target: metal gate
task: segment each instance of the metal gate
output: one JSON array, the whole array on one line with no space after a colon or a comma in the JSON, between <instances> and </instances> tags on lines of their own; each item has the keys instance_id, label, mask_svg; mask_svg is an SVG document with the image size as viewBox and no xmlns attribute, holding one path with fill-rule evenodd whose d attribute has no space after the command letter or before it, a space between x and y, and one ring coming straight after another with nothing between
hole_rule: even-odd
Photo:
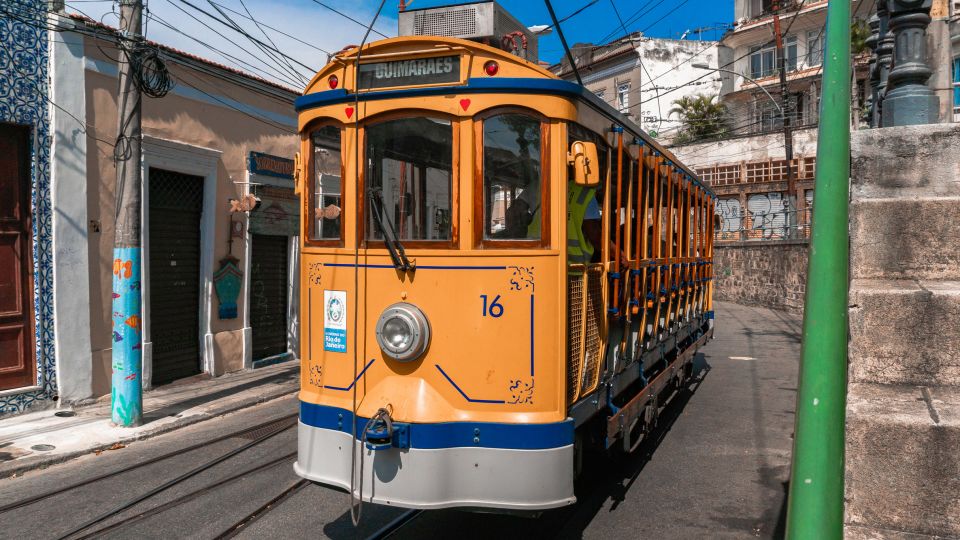
<instances>
[{"instance_id":1,"label":"metal gate","mask_svg":"<svg viewBox=\"0 0 960 540\"><path fill-rule=\"evenodd\" d=\"M288 269L288 236L262 235L252 234L252 253L250 279L250 322L252 330L252 357L256 360L287 352Z\"/></svg>"},{"instance_id":2,"label":"metal gate","mask_svg":"<svg viewBox=\"0 0 960 540\"><path fill-rule=\"evenodd\" d=\"M199 329L200 293L200 228L203 197L204 177L151 168L149 172L149 250L150 280L150 338L152 342L152 384L157 385L200 373L201 358Z\"/></svg>"}]
</instances>

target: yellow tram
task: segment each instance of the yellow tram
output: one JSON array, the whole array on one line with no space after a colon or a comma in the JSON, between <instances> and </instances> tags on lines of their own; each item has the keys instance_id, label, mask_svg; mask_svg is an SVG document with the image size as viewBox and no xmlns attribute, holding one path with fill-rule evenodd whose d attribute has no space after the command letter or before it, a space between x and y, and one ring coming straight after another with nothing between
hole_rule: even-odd
<instances>
[{"instance_id":1,"label":"yellow tram","mask_svg":"<svg viewBox=\"0 0 960 540\"><path fill-rule=\"evenodd\" d=\"M534 510L574 503L573 482L585 444L635 446L655 420L662 396L691 374L692 353L712 335L711 277L714 196L686 167L623 116L581 86L561 80L537 65L487 45L454 38L402 37L343 51L315 76L297 103L301 143L297 166L297 190L302 198L301 337L302 376L297 473L304 478L349 490L368 501L413 508L470 507Z\"/></svg>"}]
</instances>

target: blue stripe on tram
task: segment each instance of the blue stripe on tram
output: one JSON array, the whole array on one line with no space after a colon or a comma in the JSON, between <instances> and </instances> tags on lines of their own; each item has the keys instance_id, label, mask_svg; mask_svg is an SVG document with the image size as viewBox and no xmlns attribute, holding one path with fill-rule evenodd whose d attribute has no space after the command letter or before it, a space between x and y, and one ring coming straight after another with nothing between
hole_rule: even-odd
<instances>
[{"instance_id":1,"label":"blue stripe on tram","mask_svg":"<svg viewBox=\"0 0 960 540\"><path fill-rule=\"evenodd\" d=\"M571 445L574 440L574 423L571 418L561 422L542 424L517 424L473 422L419 423L403 424L409 427L411 449L437 449L467 447L531 450L551 449ZM300 401L300 422L311 427L351 433L350 421L353 416L350 410ZM357 417L357 438L361 437L367 418Z\"/></svg>"}]
</instances>

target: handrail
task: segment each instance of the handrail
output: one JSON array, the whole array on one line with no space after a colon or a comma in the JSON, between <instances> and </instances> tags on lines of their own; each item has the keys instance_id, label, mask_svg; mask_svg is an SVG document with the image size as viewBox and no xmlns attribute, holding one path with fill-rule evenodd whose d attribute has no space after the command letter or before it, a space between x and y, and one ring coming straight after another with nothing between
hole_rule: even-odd
<instances>
[{"instance_id":1,"label":"handrail","mask_svg":"<svg viewBox=\"0 0 960 540\"><path fill-rule=\"evenodd\" d=\"M850 0L829 0L827 9L826 46L814 192L814 213L809 259L792 465L787 518L787 538L797 540L842 538L844 507L844 459L847 368L849 240L848 234L850 151Z\"/></svg>"}]
</instances>

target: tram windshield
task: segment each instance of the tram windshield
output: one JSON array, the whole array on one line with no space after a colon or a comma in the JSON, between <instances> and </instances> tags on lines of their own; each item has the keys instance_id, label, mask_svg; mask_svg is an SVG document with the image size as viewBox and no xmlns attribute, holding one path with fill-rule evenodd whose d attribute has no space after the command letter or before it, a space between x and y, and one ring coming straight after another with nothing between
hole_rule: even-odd
<instances>
[{"instance_id":1,"label":"tram windshield","mask_svg":"<svg viewBox=\"0 0 960 540\"><path fill-rule=\"evenodd\" d=\"M384 232L380 226L387 228L387 233L402 241L447 241L451 239L451 203L453 132L451 121L441 119L417 117L392 120L371 125L366 128L366 153L365 188L369 193L378 193L376 210L381 213L378 220L373 214L374 210L370 203L370 197L366 197L366 236L368 240L384 240Z\"/></svg>"},{"instance_id":2,"label":"tram windshield","mask_svg":"<svg viewBox=\"0 0 960 540\"><path fill-rule=\"evenodd\" d=\"M485 239L539 240L541 235L541 125L538 119L523 114L509 113L486 118L483 123L484 232Z\"/></svg>"}]
</instances>

